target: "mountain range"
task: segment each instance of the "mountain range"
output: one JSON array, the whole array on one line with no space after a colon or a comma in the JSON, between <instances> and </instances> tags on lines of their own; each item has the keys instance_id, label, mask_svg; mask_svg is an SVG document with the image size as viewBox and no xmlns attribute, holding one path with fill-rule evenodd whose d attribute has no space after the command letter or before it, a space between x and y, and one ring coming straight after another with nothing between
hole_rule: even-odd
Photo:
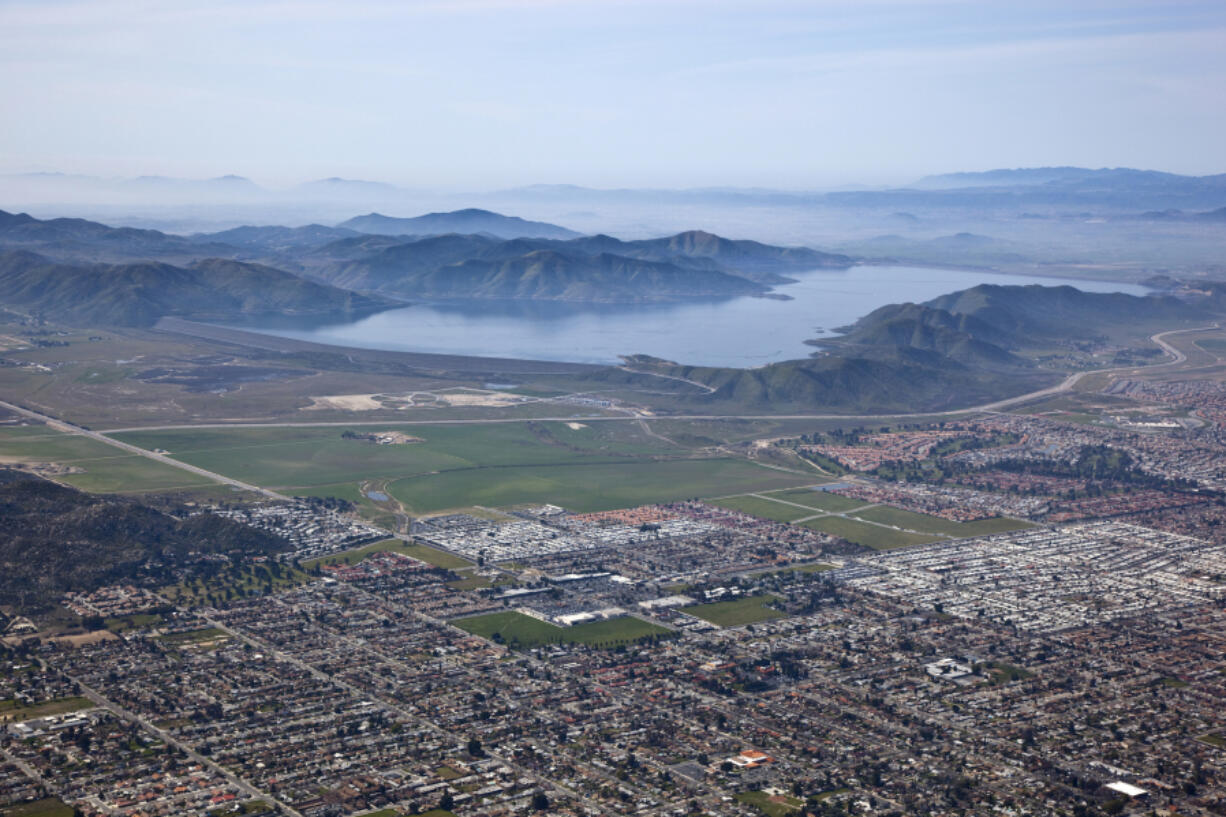
<instances>
[{"instance_id":1,"label":"mountain range","mask_svg":"<svg viewBox=\"0 0 1226 817\"><path fill-rule=\"evenodd\" d=\"M388 305L381 295L402 299L496 298L609 302L665 301L767 294L773 285L787 282L785 271L851 266L853 258L800 247L777 247L750 241L734 241L697 230L652 240L624 241L603 235L563 239L519 236L506 239L492 233L571 233L561 228L486 211L468 210L401 220L425 228L483 227L482 234L448 232L425 236L361 232L387 225L363 216L339 226L245 226L216 233L181 236L69 218L45 220L0 211L0 250L25 250L4 261L9 304L60 316L61 320L97 320L125 325L148 325L158 313L179 317L270 312L294 314L353 314ZM221 269L241 273L220 288L215 280Z\"/></svg>"},{"instance_id":2,"label":"mountain range","mask_svg":"<svg viewBox=\"0 0 1226 817\"><path fill-rule=\"evenodd\" d=\"M633 302L766 293L771 285L788 282L785 272L822 268L846 268L854 262L850 257L796 247L776 247L749 241L734 241L697 230L660 239L624 241L601 235L563 241L525 238L502 241L488 236L448 234L413 240L387 237L352 237L318 247L294 258L304 273L343 287L393 294L404 297L472 297Z\"/></svg>"},{"instance_id":3,"label":"mountain range","mask_svg":"<svg viewBox=\"0 0 1226 817\"><path fill-rule=\"evenodd\" d=\"M633 367L700 383L714 390L696 401L775 411L805 410L816 406L839 411L937 411L981 403L1055 384L1064 373L1038 365L1043 353L1123 333L1134 335L1145 325L1179 325L1226 311L1226 287L1211 285L1209 296L1190 302L1166 295L1135 296L1118 293L1088 293L1069 287L979 285L920 304L908 303L883 306L846 328L845 334L812 342L823 350L810 359L785 361L751 369L685 366L644 356L630 360Z\"/></svg>"},{"instance_id":4,"label":"mountain range","mask_svg":"<svg viewBox=\"0 0 1226 817\"><path fill-rule=\"evenodd\" d=\"M899 185L868 188L854 185L815 190L787 190L750 187L707 187L684 189L599 189L567 184L541 184L463 195L466 201L478 200L494 206L546 205L601 206L815 207L893 209L906 206L980 210L984 207L1054 206L1091 210L1158 211L1170 208L1210 210L1226 205L1226 174L1195 176L1132 168L1089 168L1065 166L990 170L933 175ZM385 210L460 199L458 194L438 194L375 181L325 178L280 189L266 188L244 177L232 175L200 180L162 177L110 178L58 173L23 173L0 177L12 201L43 202L63 207L76 203L184 206L217 205L275 207L336 204ZM414 224L405 229L388 223L374 231L419 235L428 232L498 232L482 229L439 229ZM391 219L371 212L372 226Z\"/></svg>"},{"instance_id":5,"label":"mountain range","mask_svg":"<svg viewBox=\"0 0 1226 817\"><path fill-rule=\"evenodd\" d=\"M391 302L314 282L270 267L223 259L201 259L182 267L154 261L117 264L84 263L79 265L58 262L25 250L0 251L0 302L69 325L149 327L165 316L221 321L262 314L340 316L355 316L391 307Z\"/></svg>"},{"instance_id":6,"label":"mountain range","mask_svg":"<svg viewBox=\"0 0 1226 817\"><path fill-rule=\"evenodd\" d=\"M374 213L350 219L336 226L358 232L385 235L422 236L452 233L463 234L484 234L506 239L523 237L536 238L566 239L580 237L580 233L548 223L525 220L519 217L507 216L486 210L471 208L445 213L432 213L410 218L397 218Z\"/></svg>"}]
</instances>

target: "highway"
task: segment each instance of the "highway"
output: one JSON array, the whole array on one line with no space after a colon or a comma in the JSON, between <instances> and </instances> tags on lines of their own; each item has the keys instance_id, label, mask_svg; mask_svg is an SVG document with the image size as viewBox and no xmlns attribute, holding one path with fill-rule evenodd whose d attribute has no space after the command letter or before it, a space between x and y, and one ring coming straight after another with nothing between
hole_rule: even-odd
<instances>
[{"instance_id":1,"label":"highway","mask_svg":"<svg viewBox=\"0 0 1226 817\"><path fill-rule=\"evenodd\" d=\"M195 429L257 428L293 428L416 425L476 425L531 422L626 422L678 420L686 421L751 420L840 420L853 421L870 420L938 418L1000 411L1007 407L1022 404L1069 391L1085 376L1100 374L1112 374L1126 371L1140 373L1177 365L1187 360L1185 355L1164 339L1170 335L1218 330L1220 325L1165 331L1149 338L1173 358L1158 364L1087 370L1069 374L1060 384L990 403L956 409L929 412L868 414L681 414L655 415L635 412L620 416L566 415L519 418L371 420L284 422L242 422L156 425L114 428L99 433L106 442L105 435L126 432Z\"/></svg>"},{"instance_id":2,"label":"highway","mask_svg":"<svg viewBox=\"0 0 1226 817\"><path fill-rule=\"evenodd\" d=\"M260 494L275 499L288 501L289 497L261 487L225 476L110 437L103 433L91 430L0 400L0 407L23 416L43 422L50 428L66 433L82 436L161 463L182 470L207 478L213 481Z\"/></svg>"},{"instance_id":3,"label":"highway","mask_svg":"<svg viewBox=\"0 0 1226 817\"><path fill-rule=\"evenodd\" d=\"M535 422L634 422L642 424L650 420L710 421L727 420L829 420L864 421L953 417L971 414L999 412L1007 408L1070 391L1086 376L1127 372L1139 374L1179 365L1187 360L1187 356L1165 339L1170 336L1216 330L1219 325L1164 331L1149 338L1172 358L1161 363L1140 367L1132 366L1081 371L1069 375L1057 385L991 403L958 409L932 412L852 415L840 414L744 414L740 415L690 414L659 416L629 411L623 416L568 415L522 418L379 420L356 420L335 422L243 422L157 425L119 428L96 432L0 399L0 408L43 422L49 427L67 433L79 435L211 480L279 500L290 500L286 495L189 464L165 455L118 440L109 435L123 432L198 429L352 427L371 426L478 425Z\"/></svg>"}]
</instances>

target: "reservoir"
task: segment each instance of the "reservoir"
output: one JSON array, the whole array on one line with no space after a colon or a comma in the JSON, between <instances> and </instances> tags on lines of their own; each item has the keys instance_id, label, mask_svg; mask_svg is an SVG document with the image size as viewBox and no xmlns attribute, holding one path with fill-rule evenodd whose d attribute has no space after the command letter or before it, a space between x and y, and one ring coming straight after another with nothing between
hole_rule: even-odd
<instances>
[{"instance_id":1,"label":"reservoir","mask_svg":"<svg viewBox=\"0 0 1226 817\"><path fill-rule=\"evenodd\" d=\"M876 265L788 274L797 282L774 287L773 292L792 300L750 297L684 303L602 304L538 301L420 301L353 321L326 323L268 323L235 327L320 343L372 349L592 363L617 363L622 355L645 354L686 364L747 368L811 355L816 349L803 341L828 335L886 304L923 301L983 283L1007 285L1071 285L1086 291L1144 294L1147 290L1140 285L1047 277L1006 275L975 271Z\"/></svg>"}]
</instances>

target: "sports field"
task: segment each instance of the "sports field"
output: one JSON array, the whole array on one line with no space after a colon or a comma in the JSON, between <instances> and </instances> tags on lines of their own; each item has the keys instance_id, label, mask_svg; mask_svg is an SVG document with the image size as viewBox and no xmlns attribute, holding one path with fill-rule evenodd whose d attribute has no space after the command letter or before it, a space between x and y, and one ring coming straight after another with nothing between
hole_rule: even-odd
<instances>
[{"instance_id":1,"label":"sports field","mask_svg":"<svg viewBox=\"0 0 1226 817\"><path fill-rule=\"evenodd\" d=\"M610 648L633 643L647 638L671 636L670 630L632 616L627 616L581 624L570 627L562 627L516 612L502 612L455 620L450 623L473 634L494 640L516 649L528 649L545 644L575 643L604 648Z\"/></svg>"},{"instance_id":2,"label":"sports field","mask_svg":"<svg viewBox=\"0 0 1226 817\"><path fill-rule=\"evenodd\" d=\"M767 606L770 602L778 600L774 595L757 595L729 601L694 605L680 608L680 612L702 619L721 627L732 627L785 617L785 613Z\"/></svg>"},{"instance_id":3,"label":"sports field","mask_svg":"<svg viewBox=\"0 0 1226 817\"><path fill-rule=\"evenodd\" d=\"M804 803L800 799L786 795L778 796L769 795L762 791L748 791L736 795L735 799L739 802L753 806L768 817L784 817L799 812Z\"/></svg>"},{"instance_id":4,"label":"sports field","mask_svg":"<svg viewBox=\"0 0 1226 817\"><path fill-rule=\"evenodd\" d=\"M408 543L398 539L388 539L355 549L313 559L302 562L303 569L310 570L317 566L330 565L356 565L371 554L381 552L395 552L403 554L435 566L450 569L473 567L472 562L450 553L429 546L413 543Z\"/></svg>"},{"instance_id":5,"label":"sports field","mask_svg":"<svg viewBox=\"0 0 1226 817\"><path fill-rule=\"evenodd\" d=\"M813 481L811 477L764 467L736 457L710 457L648 437L635 423L606 423L575 429L562 422L519 423L393 427L398 431L423 439L423 443L380 445L342 437L344 427L310 428L208 429L119 433L115 437L138 446L168 450L177 459L234 478L288 493L356 498L358 482L379 479L387 493L414 513L427 513L476 505L493 506L549 502L580 511L602 510L648 503L785 488ZM372 428L360 427L351 430L366 434Z\"/></svg>"}]
</instances>

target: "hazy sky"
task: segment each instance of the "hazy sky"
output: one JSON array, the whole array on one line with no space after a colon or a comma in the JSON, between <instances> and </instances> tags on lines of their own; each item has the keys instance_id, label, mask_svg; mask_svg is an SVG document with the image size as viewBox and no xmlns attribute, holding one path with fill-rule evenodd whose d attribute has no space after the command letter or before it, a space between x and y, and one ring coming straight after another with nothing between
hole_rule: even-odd
<instances>
[{"instance_id":1,"label":"hazy sky","mask_svg":"<svg viewBox=\"0 0 1226 817\"><path fill-rule=\"evenodd\" d=\"M349 0L345 2L262 2L258 0L0 0L0 172L51 170L107 175L161 174L201 178L235 172L271 186L333 175L429 186L487 188L539 182L613 186L754 185L793 188L904 182L931 172L1056 164L1144 167L1196 174L1226 173L1226 2L1030 0L1026 2L838 0L720 2L716 0Z\"/></svg>"}]
</instances>

